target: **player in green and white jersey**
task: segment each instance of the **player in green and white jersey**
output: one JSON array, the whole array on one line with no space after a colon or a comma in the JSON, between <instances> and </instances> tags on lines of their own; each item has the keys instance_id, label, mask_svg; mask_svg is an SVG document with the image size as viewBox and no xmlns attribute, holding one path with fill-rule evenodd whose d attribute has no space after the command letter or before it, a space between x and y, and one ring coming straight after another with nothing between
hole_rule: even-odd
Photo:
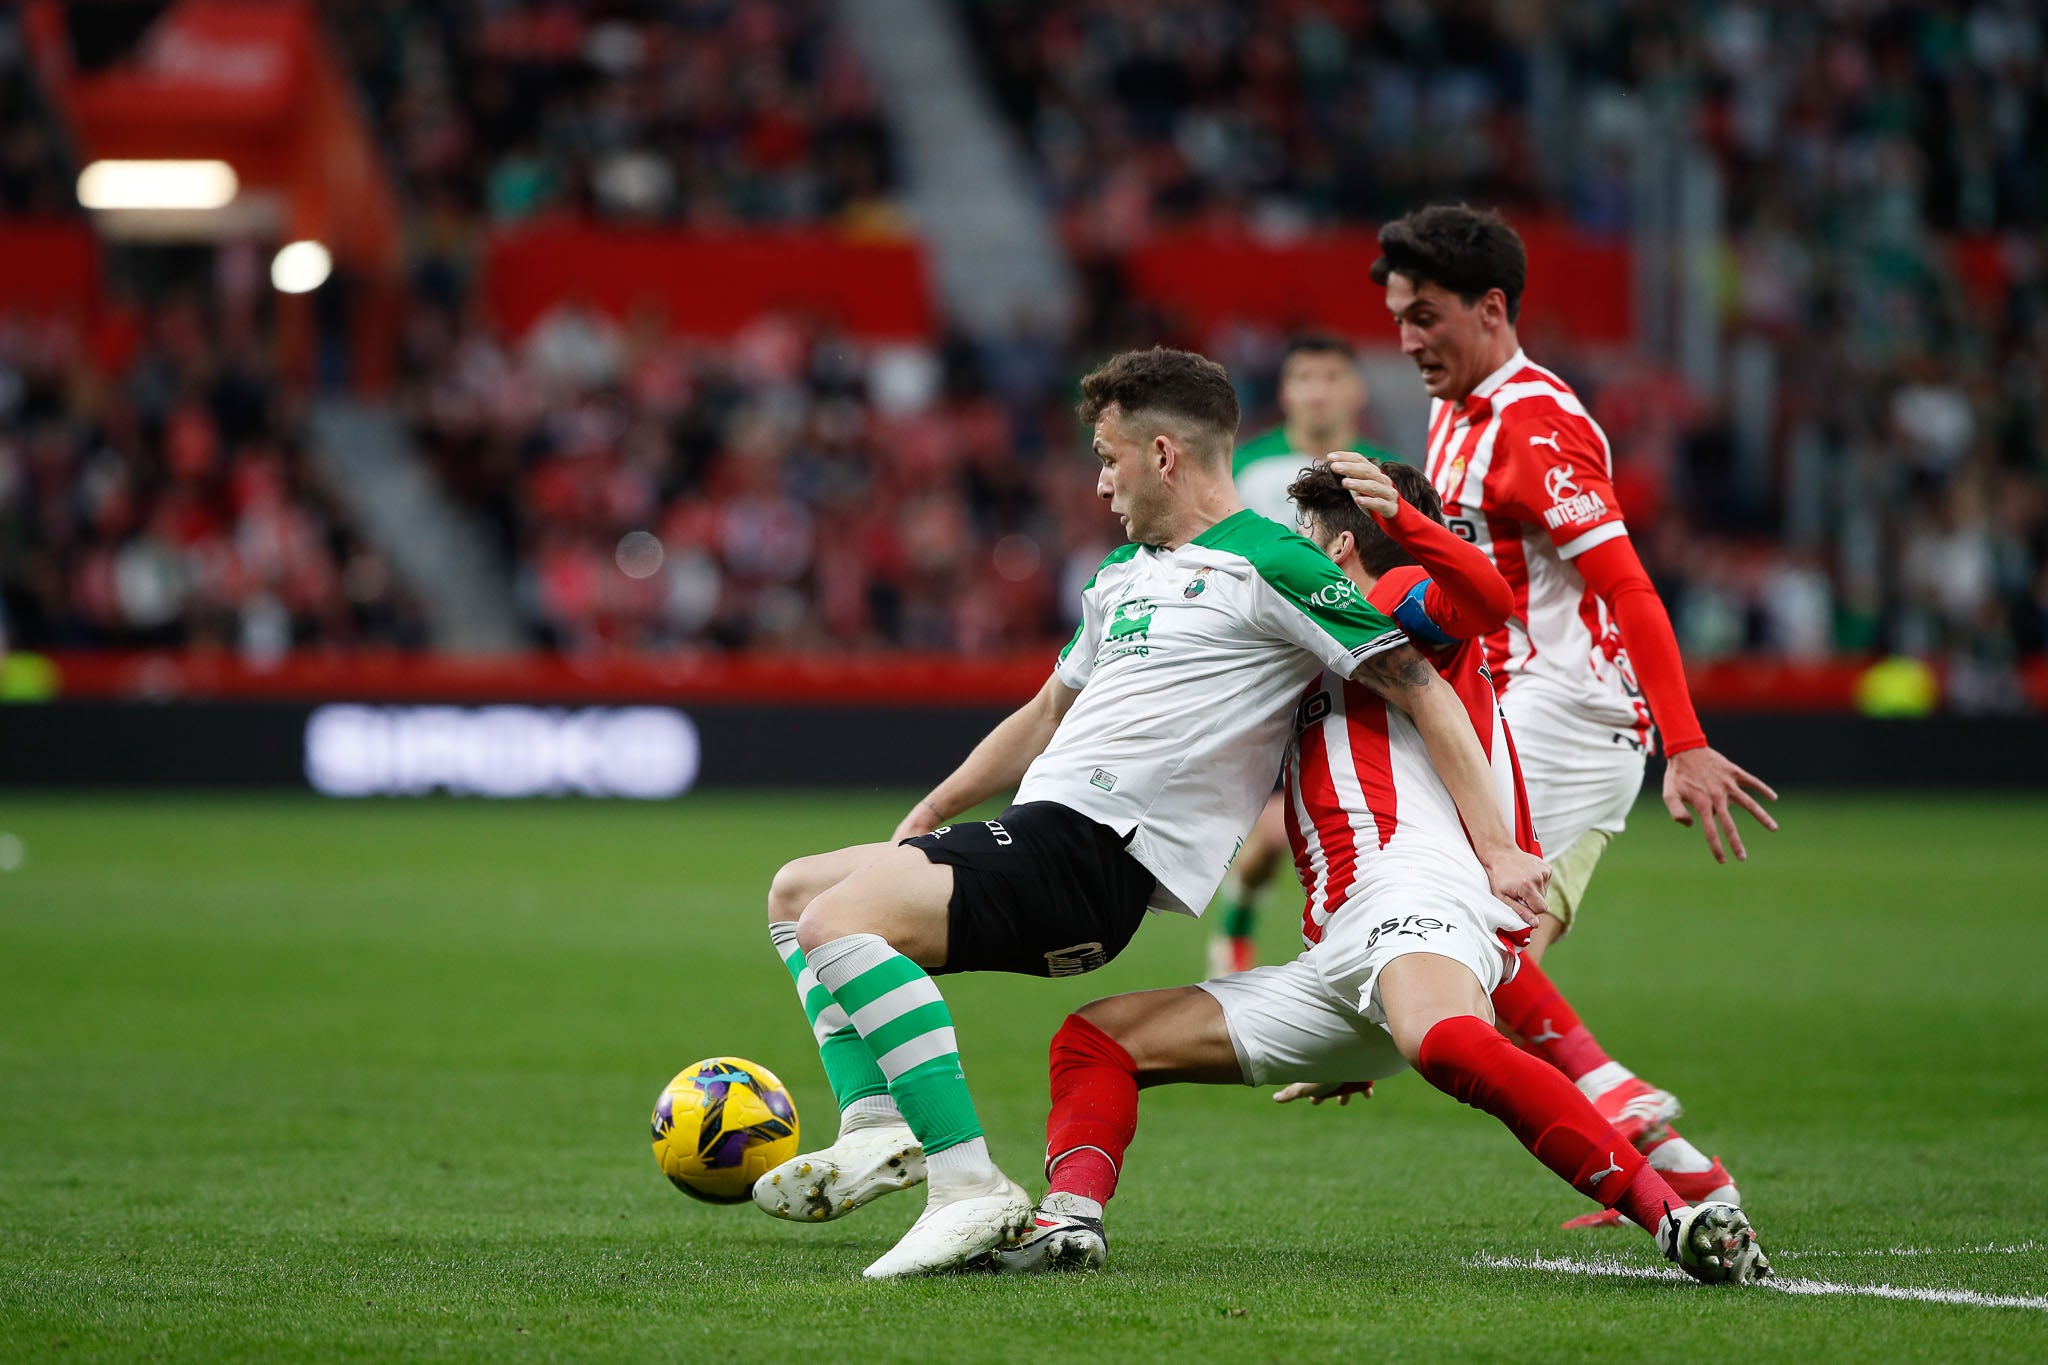
<instances>
[{"instance_id":1,"label":"player in green and white jersey","mask_svg":"<svg viewBox=\"0 0 2048 1365\"><path fill-rule=\"evenodd\" d=\"M1293 530L1298 527L1298 513L1287 491L1305 469L1335 451L1355 451L1380 459L1399 458L1362 441L1358 425L1370 397L1350 341L1331 333L1305 333L1291 339L1282 354L1277 397L1283 423L1240 445L1233 456L1232 477L1246 507ZM1209 975L1219 976L1256 966L1255 907L1277 871L1288 848L1281 803L1276 796L1267 802L1224 884L1218 927L1209 947Z\"/></svg>"},{"instance_id":2,"label":"player in green and white jersey","mask_svg":"<svg viewBox=\"0 0 2048 1365\"><path fill-rule=\"evenodd\" d=\"M1241 507L1229 474L1238 403L1223 367L1186 352L1157 349L1123 354L1083 380L1082 419L1094 423L1099 495L1122 520L1131 543L1110 554L1084 592L1083 620L1038 696L1000 724L899 826L894 840L799 860L779 872L769 898L770 936L797 986L842 1114L832 1146L794 1158L756 1182L754 1202L775 1217L822 1222L930 1176L927 1209L903 1239L864 1272L872 1279L924 1273L961 1265L1029 1226L1033 1201L992 1163L962 1068L959 1042L933 974L992 970L1053 977L1093 970L1117 955L1148 910L1201 914L1271 786L1307 686L1324 668L1371 688L1410 716L1463 816L1496 893L1536 919L1549 869L1516 847L1497 798L1492 772L1462 702L1406 639L1310 541ZM996 820L946 824L950 817L1014 786L1018 797Z\"/></svg>"}]
</instances>

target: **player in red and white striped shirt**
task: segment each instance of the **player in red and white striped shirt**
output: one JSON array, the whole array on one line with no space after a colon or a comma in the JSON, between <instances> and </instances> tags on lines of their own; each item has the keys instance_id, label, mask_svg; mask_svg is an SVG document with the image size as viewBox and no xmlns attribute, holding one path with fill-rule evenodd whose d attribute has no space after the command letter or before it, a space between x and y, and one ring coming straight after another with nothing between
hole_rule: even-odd
<instances>
[{"instance_id":1,"label":"player in red and white striped shirt","mask_svg":"<svg viewBox=\"0 0 2048 1365\"><path fill-rule=\"evenodd\" d=\"M1326 675L1304 700L1284 773L1286 831L1306 899L1303 942L1319 943L1329 919L1373 881L1391 882L1469 860L1465 830L1417 734L1392 718L1375 696ZM1392 465L1379 476L1409 483L1409 499L1398 500L1388 536L1413 559L1381 572L1366 597L1385 614L1396 618L1462 700L1492 768L1495 788L1519 847L1539 856L1516 758L1485 661L1483 640L1504 621L1511 600L1505 583L1480 554L1416 507L1416 492L1435 502L1418 470ZM1310 487L1341 495L1341 483L1327 474L1302 479ZM1516 931L1511 946L1520 950L1529 934Z\"/></svg>"},{"instance_id":2,"label":"player in red and white striped shirt","mask_svg":"<svg viewBox=\"0 0 2048 1365\"><path fill-rule=\"evenodd\" d=\"M1710 1187L1732 1189L1726 1173L1667 1127L1679 1104L1608 1057L1535 964L1572 923L1595 866L1640 793L1646 754L1661 730L1666 808L1683 825L1698 819L1715 860L1746 857L1732 808L1745 808L1767 830L1777 826L1751 793L1775 800L1769 787L1709 747L1692 705L1671 623L1628 537L1612 484L1608 440L1568 384L1524 354L1515 331L1527 262L1519 237L1498 216L1459 205L1423 209L1383 228L1372 278L1384 285L1404 353L1416 363L1432 400L1427 468L1452 529L1486 553L1510 585L1515 600L1506 625L1488 639L1488 656L1522 760L1535 828L1556 873L1521 975L1495 999L1501 1021L1571 1077L1621 1130L1699 1197Z\"/></svg>"},{"instance_id":3,"label":"player in red and white striped shirt","mask_svg":"<svg viewBox=\"0 0 2048 1365\"><path fill-rule=\"evenodd\" d=\"M1730 1202L1687 1202L1567 1078L1496 1033L1485 995L1512 974L1528 922L1493 895L1478 849L1510 840L1526 855L1537 850L1525 815L1510 836L1502 817L1523 811L1515 752L1476 642L1502 623L1512 602L1507 586L1483 556L1432 519L1433 493L1412 467L1361 465L1349 485L1327 467L1308 472L1290 488L1309 532L1381 612L1393 617L1459 696L1484 745L1490 772L1431 751L1406 718L1326 672L1305 693L1287 766L1290 837L1309 898L1301 957L1180 988L1096 1000L1064 1023L1052 1042L1047 1191L1030 1233L990 1257L997 1270L1094 1269L1107 1255L1103 1217L1135 1130L1139 1088L1176 1081L1289 1085L1276 1098L1344 1094L1410 1064L1437 1088L1502 1120L1543 1164L1582 1191L1655 1233L1663 1250L1699 1279L1747 1281L1770 1273L1744 1215ZM1378 505L1369 519L1350 492Z\"/></svg>"}]
</instances>

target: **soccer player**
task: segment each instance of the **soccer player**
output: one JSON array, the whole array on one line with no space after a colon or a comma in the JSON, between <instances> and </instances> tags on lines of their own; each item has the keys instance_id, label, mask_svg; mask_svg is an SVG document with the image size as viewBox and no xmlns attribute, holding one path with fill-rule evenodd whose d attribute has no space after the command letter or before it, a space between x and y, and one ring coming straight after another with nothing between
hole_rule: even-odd
<instances>
[{"instance_id":1,"label":"soccer player","mask_svg":"<svg viewBox=\"0 0 2048 1365\"><path fill-rule=\"evenodd\" d=\"M1331 333L1304 333L1291 339L1282 353L1277 398L1283 423L1239 446L1233 457L1233 479L1245 506L1286 527L1295 527L1298 515L1287 490L1304 468L1336 450L1396 458L1361 442L1357 428L1369 395L1351 343ZM1256 908L1288 847L1278 795L1269 800L1225 879L1222 892L1220 923L1209 945L1209 975L1220 975L1256 965Z\"/></svg>"},{"instance_id":2,"label":"soccer player","mask_svg":"<svg viewBox=\"0 0 2048 1365\"><path fill-rule=\"evenodd\" d=\"M931 975L984 969L1058 977L1098 968L1123 949L1147 909L1200 914L1278 770L1302 687L1325 670L1390 700L1424 738L1486 854L1487 884L1535 921L1548 871L1504 832L1484 753L1458 699L1400 633L1311 543L1239 506L1228 468L1239 409L1226 372L1199 356L1163 348L1120 355L1083 380L1082 420L1093 423L1099 494L1122 520L1130 543L1110 554L1084 592L1082 622L1038 696L1000 724L898 827L899 843L852 848L785 866L769 895L770 933L809 1015L843 1119L833 1146L786 1162L755 1184L755 1203L775 1216L822 1221L929 1175L927 1209L899 1243L864 1272L873 1279L958 1266L1029 1226L1033 1201L991 1161L967 1084L948 1007ZM946 824L949 817L1014 786L1017 800L996 820Z\"/></svg>"},{"instance_id":3,"label":"soccer player","mask_svg":"<svg viewBox=\"0 0 2048 1365\"><path fill-rule=\"evenodd\" d=\"M1094 1002L1067 1019L1052 1042L1047 1168L1050 1187L1028 1235L990 1257L997 1270L1096 1269L1107 1256L1103 1217L1135 1131L1139 1088L1169 1082L1358 1085L1411 1065L1437 1088L1500 1119L1543 1164L1589 1196L1653 1231L1664 1254L1704 1281L1757 1279L1769 1271L1741 1209L1726 1203L1688 1204L1567 1079L1496 1031L1487 997L1515 969L1522 926L1493 896L1454 805L1405 720L1356 685L1326 673L1305 695L1286 769L1290 840L1308 899L1300 958L1175 989L1139 992ZM1435 497L1420 472L1397 464L1375 472L1365 464L1351 481L1320 465L1292 485L1309 533L1373 602L1425 646L1486 740L1504 809L1520 809L1520 775L1477 638L1495 630L1510 610L1509 588L1481 554L1435 522ZM1518 837L1534 845L1525 819Z\"/></svg>"},{"instance_id":4,"label":"soccer player","mask_svg":"<svg viewBox=\"0 0 2048 1365\"><path fill-rule=\"evenodd\" d=\"M1557 873L1522 970L1494 1001L1502 1023L1573 1080L1690 1197L1735 1197L1729 1175L1668 1126L1681 1106L1609 1057L1537 966L1546 948L1571 927L1605 845L1620 831L1640 790L1647 753L1660 734L1667 764L1662 795L1672 819L1701 827L1715 861L1747 857L1732 811L1740 806L1769 831L1777 825L1750 792L1775 800L1772 789L1710 747L1692 706L1670 620L1630 541L1612 485L1607 438L1566 383L1525 356L1515 331L1527 268L1522 242L1498 215L1462 206L1425 207L1382 228L1372 278L1383 285L1403 351L1417 366L1432 400L1426 467L1452 530L1485 553L1511 585L1515 605L1505 625L1487 640L1487 654L1521 758L1536 832Z\"/></svg>"}]
</instances>

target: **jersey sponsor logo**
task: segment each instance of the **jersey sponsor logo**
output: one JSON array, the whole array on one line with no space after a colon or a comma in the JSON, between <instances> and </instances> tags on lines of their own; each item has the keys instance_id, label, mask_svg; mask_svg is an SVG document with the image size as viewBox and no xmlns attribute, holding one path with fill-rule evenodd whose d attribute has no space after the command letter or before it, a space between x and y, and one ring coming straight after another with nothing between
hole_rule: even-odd
<instances>
[{"instance_id":1,"label":"jersey sponsor logo","mask_svg":"<svg viewBox=\"0 0 2048 1365\"><path fill-rule=\"evenodd\" d=\"M1388 919L1376 926L1369 936L1366 945L1368 952L1383 936L1425 938L1432 934L1452 931L1454 926L1448 922L1431 916L1409 915L1404 917Z\"/></svg>"},{"instance_id":2,"label":"jersey sponsor logo","mask_svg":"<svg viewBox=\"0 0 2048 1365\"><path fill-rule=\"evenodd\" d=\"M1530 446L1548 445L1557 453L1562 454L1557 431L1553 430L1548 437L1530 436L1529 441Z\"/></svg>"},{"instance_id":3,"label":"jersey sponsor logo","mask_svg":"<svg viewBox=\"0 0 2048 1365\"><path fill-rule=\"evenodd\" d=\"M1579 524L1596 520L1607 514L1608 508L1600 492L1582 492L1569 466L1561 464L1550 469L1545 477L1545 488L1555 504L1542 515L1546 529L1555 530L1568 523Z\"/></svg>"},{"instance_id":4,"label":"jersey sponsor logo","mask_svg":"<svg viewBox=\"0 0 2048 1365\"><path fill-rule=\"evenodd\" d=\"M1154 612L1154 605L1150 598L1132 598L1118 603L1114 609L1105 638L1105 657L1136 655L1142 657L1149 656L1149 628Z\"/></svg>"},{"instance_id":5,"label":"jersey sponsor logo","mask_svg":"<svg viewBox=\"0 0 2048 1365\"><path fill-rule=\"evenodd\" d=\"M1191 600L1199 596L1207 589L1207 578L1213 571L1213 567L1203 567L1197 571L1194 577L1185 587L1183 591L1184 598Z\"/></svg>"},{"instance_id":6,"label":"jersey sponsor logo","mask_svg":"<svg viewBox=\"0 0 2048 1365\"><path fill-rule=\"evenodd\" d=\"M1475 522L1468 518L1457 517L1447 519L1446 526L1463 541L1477 544L1477 527Z\"/></svg>"},{"instance_id":7,"label":"jersey sponsor logo","mask_svg":"<svg viewBox=\"0 0 2048 1365\"><path fill-rule=\"evenodd\" d=\"M1307 595L1307 600L1318 606L1326 608L1335 608L1354 599L1357 595L1356 586L1348 579L1339 579Z\"/></svg>"},{"instance_id":8,"label":"jersey sponsor logo","mask_svg":"<svg viewBox=\"0 0 2048 1365\"><path fill-rule=\"evenodd\" d=\"M1113 790L1118 780L1116 775L1098 767L1094 769L1090 777L1090 784L1107 792Z\"/></svg>"},{"instance_id":9,"label":"jersey sponsor logo","mask_svg":"<svg viewBox=\"0 0 2048 1365\"><path fill-rule=\"evenodd\" d=\"M1106 965L1110 956L1100 942L1088 942L1045 953L1047 975L1055 978L1081 975Z\"/></svg>"}]
</instances>

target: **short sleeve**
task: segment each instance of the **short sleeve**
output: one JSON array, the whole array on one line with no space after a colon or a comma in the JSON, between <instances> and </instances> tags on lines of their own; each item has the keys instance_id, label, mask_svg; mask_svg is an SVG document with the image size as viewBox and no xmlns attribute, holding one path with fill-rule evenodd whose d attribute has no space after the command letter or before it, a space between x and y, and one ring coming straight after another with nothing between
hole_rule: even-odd
<instances>
[{"instance_id":1,"label":"short sleeve","mask_svg":"<svg viewBox=\"0 0 2048 1365\"><path fill-rule=\"evenodd\" d=\"M1073 636L1059 654L1054 670L1055 677L1064 685L1075 691L1081 690L1094 670L1102 641L1104 626L1104 576L1117 566L1132 560L1139 546L1127 544L1110 553L1082 589L1081 616Z\"/></svg>"},{"instance_id":2,"label":"short sleeve","mask_svg":"<svg viewBox=\"0 0 2048 1365\"><path fill-rule=\"evenodd\" d=\"M1489 478L1488 508L1543 527L1562 558L1570 559L1597 545L1628 534L1612 485L1607 444L1591 420L1546 399L1527 399L1507 411L1496 443L1495 466L1501 475L1498 484Z\"/></svg>"},{"instance_id":3,"label":"short sleeve","mask_svg":"<svg viewBox=\"0 0 2048 1365\"><path fill-rule=\"evenodd\" d=\"M1409 642L1393 620L1373 605L1329 558L1303 537L1289 535L1277 537L1250 557L1267 591L1262 597L1266 625L1278 635L1301 646L1339 676L1350 678L1365 660Z\"/></svg>"}]
</instances>

